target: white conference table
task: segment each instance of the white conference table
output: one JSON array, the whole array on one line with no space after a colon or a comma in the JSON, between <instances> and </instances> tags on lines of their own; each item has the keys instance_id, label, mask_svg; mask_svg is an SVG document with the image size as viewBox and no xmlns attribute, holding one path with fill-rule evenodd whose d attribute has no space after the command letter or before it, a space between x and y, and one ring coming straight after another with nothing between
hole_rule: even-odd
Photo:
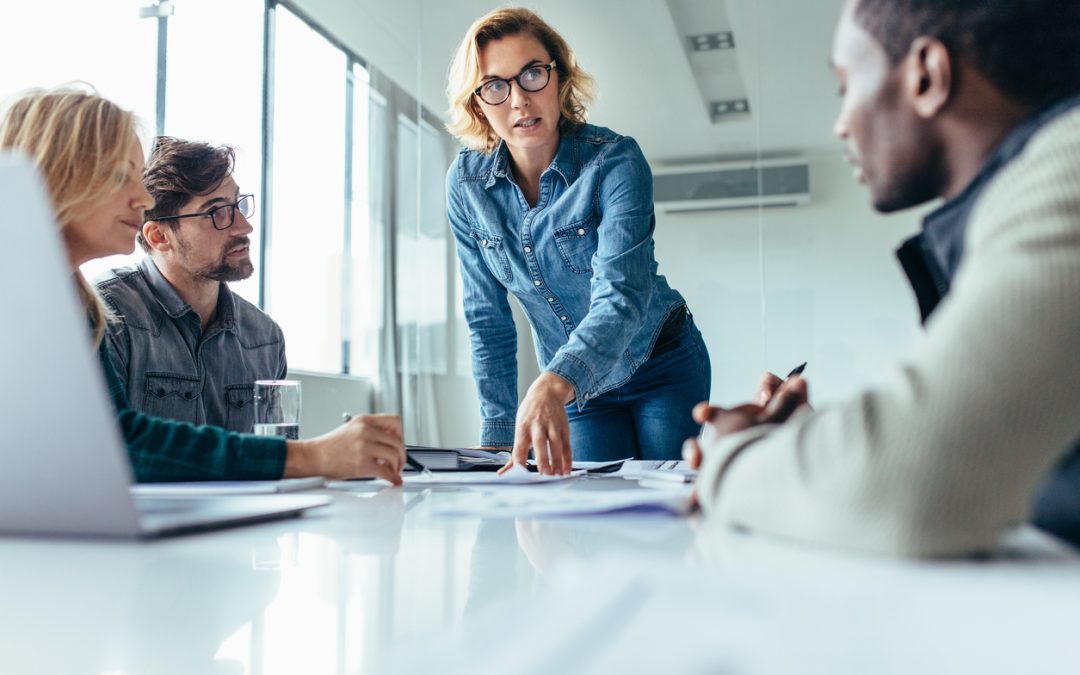
<instances>
[{"instance_id":1,"label":"white conference table","mask_svg":"<svg viewBox=\"0 0 1080 675\"><path fill-rule=\"evenodd\" d=\"M1080 558L1073 550L1027 527L1005 538L1000 554L987 559L920 563L826 552L715 528L699 519L641 515L535 520L438 516L433 508L453 496L450 491L382 488L370 483L334 495L333 505L300 518L147 542L116 542L0 537L0 673L166 673L293 674L414 672L597 673L747 673L1080 672L1080 660L1070 657L1080 639ZM584 478L554 490L617 490L637 484L618 478Z\"/></svg>"}]
</instances>

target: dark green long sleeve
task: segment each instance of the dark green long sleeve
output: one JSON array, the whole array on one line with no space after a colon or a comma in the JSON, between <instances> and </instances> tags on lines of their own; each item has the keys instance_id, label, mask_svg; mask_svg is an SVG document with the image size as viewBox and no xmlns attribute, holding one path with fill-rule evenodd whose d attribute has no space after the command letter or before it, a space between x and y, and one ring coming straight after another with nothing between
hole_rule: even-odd
<instances>
[{"instance_id":1,"label":"dark green long sleeve","mask_svg":"<svg viewBox=\"0 0 1080 675\"><path fill-rule=\"evenodd\" d=\"M236 433L212 426L197 426L150 416L130 408L123 383L119 380L108 354L106 344L103 340L98 353L113 404L117 412L117 420L128 452L136 482L198 481L217 480L277 480L283 476L286 454L285 439Z\"/></svg>"}]
</instances>

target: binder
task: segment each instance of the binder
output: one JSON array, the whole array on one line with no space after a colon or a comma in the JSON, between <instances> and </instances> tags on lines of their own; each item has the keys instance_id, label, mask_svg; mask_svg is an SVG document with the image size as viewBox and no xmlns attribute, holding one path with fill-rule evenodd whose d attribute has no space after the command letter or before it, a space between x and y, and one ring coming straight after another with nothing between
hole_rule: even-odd
<instances>
[{"instance_id":1,"label":"binder","mask_svg":"<svg viewBox=\"0 0 1080 675\"><path fill-rule=\"evenodd\" d=\"M504 451L491 451L468 448L443 448L405 444L408 455L432 471L497 470L506 464L509 460L509 453Z\"/></svg>"}]
</instances>

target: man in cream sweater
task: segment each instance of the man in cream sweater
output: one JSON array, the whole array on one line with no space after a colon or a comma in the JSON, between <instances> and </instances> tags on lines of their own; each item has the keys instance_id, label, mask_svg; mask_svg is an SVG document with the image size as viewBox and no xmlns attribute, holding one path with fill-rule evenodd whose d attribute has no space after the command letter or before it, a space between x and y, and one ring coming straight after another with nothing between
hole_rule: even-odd
<instances>
[{"instance_id":1,"label":"man in cream sweater","mask_svg":"<svg viewBox=\"0 0 1080 675\"><path fill-rule=\"evenodd\" d=\"M1066 538L1080 541L1080 454L1068 448L1080 438L1080 40L1080 1L988 2L984 0L848 0L837 30L831 57L843 99L835 131L845 142L858 179L868 185L875 208L886 213L943 197L946 203L924 220L923 231L897 252L917 294L927 331L913 356L847 403L811 412L802 378L766 379L757 402L729 410L702 405L694 413L706 426L702 442L688 441L687 454L701 466L697 495L709 518L770 535L839 547L903 555L961 555L993 549L1002 529L1029 519Z\"/></svg>"}]
</instances>

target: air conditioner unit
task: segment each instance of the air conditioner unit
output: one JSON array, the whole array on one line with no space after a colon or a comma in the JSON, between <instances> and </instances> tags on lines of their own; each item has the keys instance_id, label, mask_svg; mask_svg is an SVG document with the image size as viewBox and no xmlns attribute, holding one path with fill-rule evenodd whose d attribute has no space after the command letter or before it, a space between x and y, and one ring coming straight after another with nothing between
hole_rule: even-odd
<instances>
[{"instance_id":1,"label":"air conditioner unit","mask_svg":"<svg viewBox=\"0 0 1080 675\"><path fill-rule=\"evenodd\" d=\"M808 161L803 158L772 158L768 159L704 163L653 168L654 202L657 210L670 213L802 205L808 203L810 198Z\"/></svg>"}]
</instances>

